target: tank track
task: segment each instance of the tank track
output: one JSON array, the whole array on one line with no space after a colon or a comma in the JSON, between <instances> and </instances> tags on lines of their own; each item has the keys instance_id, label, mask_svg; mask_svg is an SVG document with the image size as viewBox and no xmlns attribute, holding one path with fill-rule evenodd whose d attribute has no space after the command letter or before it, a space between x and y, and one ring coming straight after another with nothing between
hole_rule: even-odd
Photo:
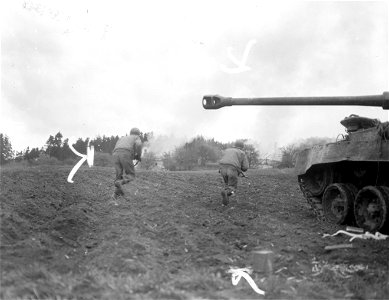
<instances>
[{"instance_id":1,"label":"tank track","mask_svg":"<svg viewBox=\"0 0 389 300\"><path fill-rule=\"evenodd\" d=\"M319 221L326 221L324 214L321 198L313 196L306 188L304 184L305 183L300 180L299 181L299 185L304 197L307 201L314 213L316 217Z\"/></svg>"}]
</instances>

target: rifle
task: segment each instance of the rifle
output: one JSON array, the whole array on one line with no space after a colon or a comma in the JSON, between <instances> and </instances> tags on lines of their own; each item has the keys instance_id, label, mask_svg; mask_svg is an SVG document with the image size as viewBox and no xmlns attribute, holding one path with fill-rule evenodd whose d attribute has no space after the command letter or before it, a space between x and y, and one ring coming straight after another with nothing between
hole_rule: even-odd
<instances>
[{"instance_id":1,"label":"rifle","mask_svg":"<svg viewBox=\"0 0 389 300\"><path fill-rule=\"evenodd\" d=\"M249 177L239 168L237 168L238 172L238 176L240 177L247 178Z\"/></svg>"}]
</instances>

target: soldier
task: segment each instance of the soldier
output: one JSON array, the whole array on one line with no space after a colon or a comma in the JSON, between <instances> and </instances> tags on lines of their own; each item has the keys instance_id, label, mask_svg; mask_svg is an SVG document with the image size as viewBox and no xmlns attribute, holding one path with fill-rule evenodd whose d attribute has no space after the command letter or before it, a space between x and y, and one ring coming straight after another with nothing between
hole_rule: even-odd
<instances>
[{"instance_id":1,"label":"soldier","mask_svg":"<svg viewBox=\"0 0 389 300\"><path fill-rule=\"evenodd\" d=\"M234 147L226 149L224 155L220 161L219 160L220 169L219 171L222 177L225 184L223 191L221 192L223 205L228 205L229 200L229 196L234 195L237 188L238 180L238 176L247 170L249 166L248 159L244 151L243 152L244 144L242 141L236 141Z\"/></svg>"},{"instance_id":2,"label":"soldier","mask_svg":"<svg viewBox=\"0 0 389 300\"><path fill-rule=\"evenodd\" d=\"M120 138L117 142L113 151L113 160L116 173L116 178L114 183L115 187L115 191L113 196L116 200L119 196L123 196L124 194L122 187L123 184L126 184L135 179L135 171L134 167L133 160L141 161L142 143L140 136L140 130L137 128L132 128L129 136L127 135Z\"/></svg>"}]
</instances>

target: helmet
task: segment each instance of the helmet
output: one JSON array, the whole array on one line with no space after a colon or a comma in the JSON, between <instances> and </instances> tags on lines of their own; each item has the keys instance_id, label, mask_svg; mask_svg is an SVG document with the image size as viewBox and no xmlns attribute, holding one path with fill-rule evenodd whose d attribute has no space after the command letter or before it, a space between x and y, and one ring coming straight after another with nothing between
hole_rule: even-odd
<instances>
[{"instance_id":1,"label":"helmet","mask_svg":"<svg viewBox=\"0 0 389 300\"><path fill-rule=\"evenodd\" d=\"M237 140L234 145L236 148L243 149L244 147L244 145L243 141L239 140Z\"/></svg>"},{"instance_id":2,"label":"helmet","mask_svg":"<svg viewBox=\"0 0 389 300\"><path fill-rule=\"evenodd\" d=\"M141 133L139 129L137 128L132 128L130 132L130 135L138 135L138 137Z\"/></svg>"}]
</instances>

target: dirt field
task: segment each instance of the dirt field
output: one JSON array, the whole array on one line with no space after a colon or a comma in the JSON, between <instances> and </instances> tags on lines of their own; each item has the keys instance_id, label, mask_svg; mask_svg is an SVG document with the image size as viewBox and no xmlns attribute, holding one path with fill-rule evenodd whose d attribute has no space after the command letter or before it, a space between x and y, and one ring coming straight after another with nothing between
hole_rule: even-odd
<instances>
[{"instance_id":1,"label":"dirt field","mask_svg":"<svg viewBox=\"0 0 389 300\"><path fill-rule=\"evenodd\" d=\"M323 250L328 245L348 243L349 238L343 235L323 238L323 233L333 233L342 228L317 221L302 197L294 175L289 172L270 170L249 170L247 179L241 179L238 194L227 207L222 207L220 194L221 180L217 171L189 172L138 172L137 180L126 187L126 198L116 202L111 199L114 168L83 168L74 176L75 184L66 183L66 179L71 167L36 166L27 168L3 168L1 174L1 299L233 299L383 299L389 297L389 241L353 240L353 249ZM252 278L266 293L264 297L256 294L243 277L236 287L231 282L230 267L244 268L252 266L251 252L258 248L272 250L274 254L272 275L254 271Z\"/></svg>"}]
</instances>

